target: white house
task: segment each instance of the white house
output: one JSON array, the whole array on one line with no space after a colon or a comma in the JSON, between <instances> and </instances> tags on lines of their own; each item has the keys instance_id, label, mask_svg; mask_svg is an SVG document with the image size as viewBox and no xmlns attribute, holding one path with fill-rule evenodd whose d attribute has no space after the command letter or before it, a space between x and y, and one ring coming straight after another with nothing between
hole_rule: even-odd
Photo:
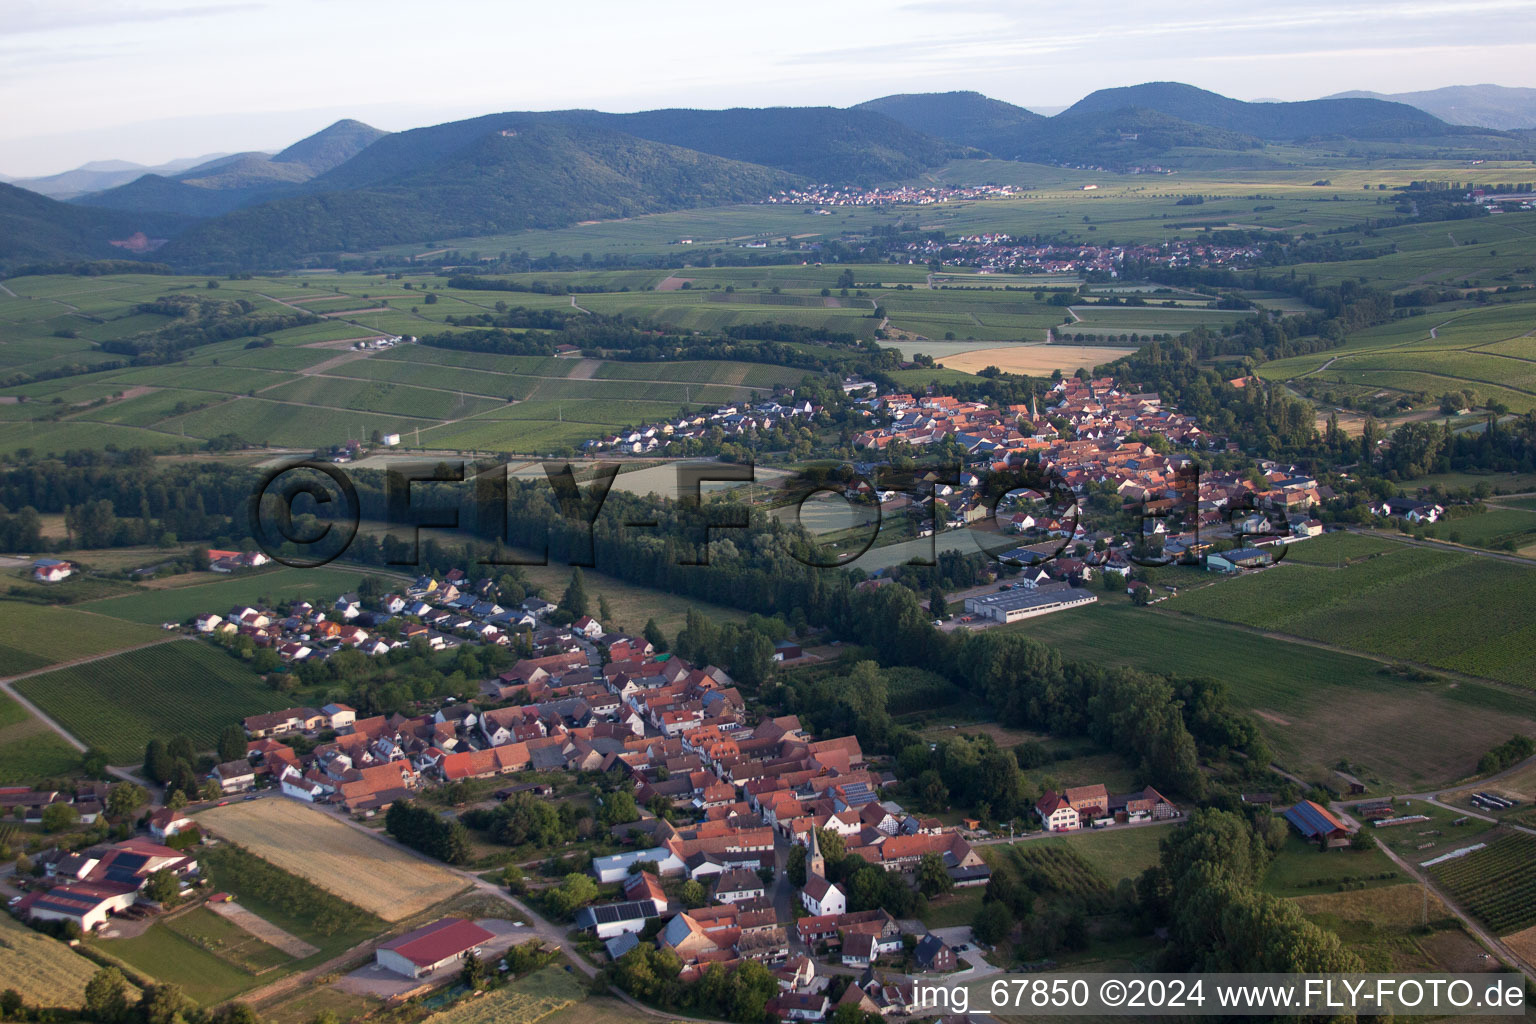
<instances>
[{"instance_id":1,"label":"white house","mask_svg":"<svg viewBox=\"0 0 1536 1024\"><path fill-rule=\"evenodd\" d=\"M36 581L49 583L58 582L66 578L72 574L74 566L66 561L44 558L36 561L33 568L32 577Z\"/></svg>"},{"instance_id":2,"label":"white house","mask_svg":"<svg viewBox=\"0 0 1536 1024\"><path fill-rule=\"evenodd\" d=\"M819 874L809 874L801 892L801 902L812 916L837 915L847 913L847 903L845 894L836 886Z\"/></svg>"}]
</instances>

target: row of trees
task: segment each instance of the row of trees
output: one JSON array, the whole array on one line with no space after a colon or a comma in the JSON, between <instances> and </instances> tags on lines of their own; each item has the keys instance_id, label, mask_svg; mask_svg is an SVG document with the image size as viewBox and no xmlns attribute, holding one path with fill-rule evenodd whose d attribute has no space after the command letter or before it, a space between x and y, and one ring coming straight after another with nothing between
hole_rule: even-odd
<instances>
[{"instance_id":1,"label":"row of trees","mask_svg":"<svg viewBox=\"0 0 1536 1024\"><path fill-rule=\"evenodd\" d=\"M404 800L397 800L390 807L386 815L386 828L393 837L405 845L450 864L465 864L471 859L472 853L468 832L464 824L456 819L443 817L429 808Z\"/></svg>"}]
</instances>

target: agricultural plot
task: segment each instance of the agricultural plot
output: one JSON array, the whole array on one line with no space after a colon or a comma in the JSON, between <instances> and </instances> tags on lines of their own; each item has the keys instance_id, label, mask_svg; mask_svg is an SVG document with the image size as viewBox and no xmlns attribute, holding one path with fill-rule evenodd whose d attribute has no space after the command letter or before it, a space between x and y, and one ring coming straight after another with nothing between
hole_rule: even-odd
<instances>
[{"instance_id":1,"label":"agricultural plot","mask_svg":"<svg viewBox=\"0 0 1536 1024\"><path fill-rule=\"evenodd\" d=\"M23 926L7 914L0 914L0 987L17 989L27 1006L78 1007L83 1004L85 987L99 966L77 953L64 943ZM137 995L130 989L130 1001Z\"/></svg>"},{"instance_id":2,"label":"agricultural plot","mask_svg":"<svg viewBox=\"0 0 1536 1024\"><path fill-rule=\"evenodd\" d=\"M1335 571L1301 564L1285 565L1201 589L1179 598L1179 610L1213 619L1279 631L1377 654L1526 686L1535 685L1530 669L1536 646L1536 626L1523 611L1536 596L1536 573L1517 565L1457 553L1406 547ZM1456 594L1455 601L1423 601L1424 594Z\"/></svg>"},{"instance_id":3,"label":"agricultural plot","mask_svg":"<svg viewBox=\"0 0 1536 1024\"><path fill-rule=\"evenodd\" d=\"M199 907L164 922L164 926L185 940L254 976L263 974L289 963L292 958L281 950L257 938L231 921L217 915L205 907Z\"/></svg>"},{"instance_id":4,"label":"agricultural plot","mask_svg":"<svg viewBox=\"0 0 1536 1024\"><path fill-rule=\"evenodd\" d=\"M8 696L0 694L0 785L11 785L47 779L62 779L77 772L82 764L80 754L55 732ZM0 967L4 956L0 955Z\"/></svg>"},{"instance_id":5,"label":"agricultural plot","mask_svg":"<svg viewBox=\"0 0 1536 1024\"><path fill-rule=\"evenodd\" d=\"M1496 508L1484 513L1445 520L1425 528L1426 536L1489 549L1519 550L1536 541L1536 511L1513 508Z\"/></svg>"},{"instance_id":6,"label":"agricultural plot","mask_svg":"<svg viewBox=\"0 0 1536 1024\"><path fill-rule=\"evenodd\" d=\"M234 604L283 603L305 599L317 604L331 601L338 595L356 587L366 572L336 568L295 569L283 568L222 578L210 575L199 577L208 581L170 589L148 590L129 595L89 602L89 612L140 623L185 622L205 611L223 614Z\"/></svg>"},{"instance_id":7,"label":"agricultural plot","mask_svg":"<svg viewBox=\"0 0 1536 1024\"><path fill-rule=\"evenodd\" d=\"M9 676L65 661L151 642L164 636L159 630L71 608L0 600L0 676ZM63 637L71 638L67 646L59 641Z\"/></svg>"},{"instance_id":8,"label":"agricultural plot","mask_svg":"<svg viewBox=\"0 0 1536 1024\"><path fill-rule=\"evenodd\" d=\"M1239 311L1196 309L1184 307L1163 307L1152 305L1141 307L1118 307L1086 305L1071 308L1074 315L1072 322L1062 324L1058 333L1064 337L1078 335L1102 337L1130 334L1182 334L1201 326L1214 329L1237 322L1250 314Z\"/></svg>"},{"instance_id":9,"label":"agricultural plot","mask_svg":"<svg viewBox=\"0 0 1536 1024\"><path fill-rule=\"evenodd\" d=\"M463 1000L449 1009L427 1017L424 1024L533 1024L554 1013L581 1001L589 993L571 974L555 966L547 966L519 980L479 998Z\"/></svg>"},{"instance_id":10,"label":"agricultural plot","mask_svg":"<svg viewBox=\"0 0 1536 1024\"><path fill-rule=\"evenodd\" d=\"M82 741L105 752L112 764L137 764L150 737L187 733L199 749L212 749L221 728L248 715L280 708L291 702L262 683L249 668L225 652L199 642L174 641L113 656L106 659L33 676L14 684L19 692Z\"/></svg>"},{"instance_id":11,"label":"agricultural plot","mask_svg":"<svg viewBox=\"0 0 1536 1024\"><path fill-rule=\"evenodd\" d=\"M474 394L473 381L461 381L462 390L439 390L387 382L364 382L317 376L309 376L263 393L265 398L287 403L338 408L442 420L462 418L495 408L499 403L494 399Z\"/></svg>"},{"instance_id":12,"label":"agricultural plot","mask_svg":"<svg viewBox=\"0 0 1536 1024\"><path fill-rule=\"evenodd\" d=\"M1089 369L1128 356L1132 350L1128 348L1075 345L1021 345L1002 348L983 348L943 357L939 363L946 368L974 374L990 365L1006 372L1038 376L1049 376L1058 369L1068 376L1080 368Z\"/></svg>"},{"instance_id":13,"label":"agricultural plot","mask_svg":"<svg viewBox=\"0 0 1536 1024\"><path fill-rule=\"evenodd\" d=\"M1536 313L1536 302L1512 302L1481 308L1450 308L1356 332L1339 349L1262 364L1257 373L1266 380L1289 381L1304 379L1337 384L1336 394L1344 397L1375 392L1422 392L1436 398L1449 391L1473 390L1480 402L1498 400L1517 412L1536 410L1536 341L1529 336Z\"/></svg>"},{"instance_id":14,"label":"agricultural plot","mask_svg":"<svg viewBox=\"0 0 1536 1024\"><path fill-rule=\"evenodd\" d=\"M1340 757L1368 765L1392 785L1409 790L1468 776L1489 745L1489 737L1536 730L1536 698L1476 682L1404 682L1367 658L1240 630L1216 621L1177 614L1194 595L1186 592L1153 610L1136 608L1126 601L1102 599L1095 605L1008 626L1047 643L1104 665L1126 665L1156 672L1224 679L1235 707L1255 714L1278 762L1293 771L1321 778ZM1347 717L1337 714L1342 705L1353 709ZM1278 578L1280 570L1259 575ZM1284 572L1326 571L1295 568Z\"/></svg>"},{"instance_id":15,"label":"agricultural plot","mask_svg":"<svg viewBox=\"0 0 1536 1024\"><path fill-rule=\"evenodd\" d=\"M263 800L212 808L197 814L198 823L214 834L352 904L391 922L414 915L464 890L466 884L458 875L394 849L367 833L351 827L322 812L296 802L284 800Z\"/></svg>"},{"instance_id":16,"label":"agricultural plot","mask_svg":"<svg viewBox=\"0 0 1536 1024\"><path fill-rule=\"evenodd\" d=\"M1446 887L1452 897L1499 935L1505 935L1536 926L1536 836L1518 832L1508 832L1497 836L1485 848L1435 866L1431 870L1438 882Z\"/></svg>"},{"instance_id":17,"label":"agricultural plot","mask_svg":"<svg viewBox=\"0 0 1536 1024\"><path fill-rule=\"evenodd\" d=\"M1080 847L1051 843L1045 840L1030 840L1001 847L1006 851L1006 863L1020 879L1029 879L1031 887L1082 898L1089 903L1107 898L1111 888L1109 882L1077 852Z\"/></svg>"},{"instance_id":18,"label":"agricultural plot","mask_svg":"<svg viewBox=\"0 0 1536 1024\"><path fill-rule=\"evenodd\" d=\"M141 976L154 979L157 983L178 985L192 1001L204 1006L210 1006L228 999L260 983L256 975L173 930L169 922L158 922L139 935L109 940L93 940L94 947L102 954L120 961Z\"/></svg>"}]
</instances>

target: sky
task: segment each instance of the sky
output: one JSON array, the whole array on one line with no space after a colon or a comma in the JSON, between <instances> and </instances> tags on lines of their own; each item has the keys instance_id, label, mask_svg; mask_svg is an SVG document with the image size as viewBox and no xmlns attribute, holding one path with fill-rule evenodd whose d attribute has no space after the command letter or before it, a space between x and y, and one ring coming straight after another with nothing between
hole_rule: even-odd
<instances>
[{"instance_id":1,"label":"sky","mask_svg":"<svg viewBox=\"0 0 1536 1024\"><path fill-rule=\"evenodd\" d=\"M1395 93L1458 84L1536 85L1536 22L1529 18L1530 0L1401 0L1392 4L1327 0L1186 2L983 0L785 0L756 4L717 0L570 0L566 2L341 0L4 0L0 37L0 173L14 177L60 172L90 160L121 159L147 164L210 153L278 149L345 116L393 131L496 111L588 107L620 112L667 106L847 105L896 92L974 90L1024 106L1064 106L1099 88L1175 79L1244 99L1307 99L1353 88Z\"/></svg>"}]
</instances>

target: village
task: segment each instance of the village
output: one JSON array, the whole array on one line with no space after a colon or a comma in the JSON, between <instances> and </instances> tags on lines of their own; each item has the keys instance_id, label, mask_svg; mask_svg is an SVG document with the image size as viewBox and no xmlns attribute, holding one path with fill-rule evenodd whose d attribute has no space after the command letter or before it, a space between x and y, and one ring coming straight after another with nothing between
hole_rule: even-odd
<instances>
[{"instance_id":1,"label":"village","mask_svg":"<svg viewBox=\"0 0 1536 1024\"><path fill-rule=\"evenodd\" d=\"M1154 245L1097 245L1074 243L1028 242L1000 232L962 236L951 240L929 240L909 243L904 250L909 261L937 263L947 266L974 268L983 273L1073 274L1098 273L1116 279L1127 261L1165 267L1209 266L1214 267L1242 266L1262 255L1263 247L1256 244L1221 244L1195 239L1180 239ZM985 276L976 283L985 285Z\"/></svg>"}]
</instances>

